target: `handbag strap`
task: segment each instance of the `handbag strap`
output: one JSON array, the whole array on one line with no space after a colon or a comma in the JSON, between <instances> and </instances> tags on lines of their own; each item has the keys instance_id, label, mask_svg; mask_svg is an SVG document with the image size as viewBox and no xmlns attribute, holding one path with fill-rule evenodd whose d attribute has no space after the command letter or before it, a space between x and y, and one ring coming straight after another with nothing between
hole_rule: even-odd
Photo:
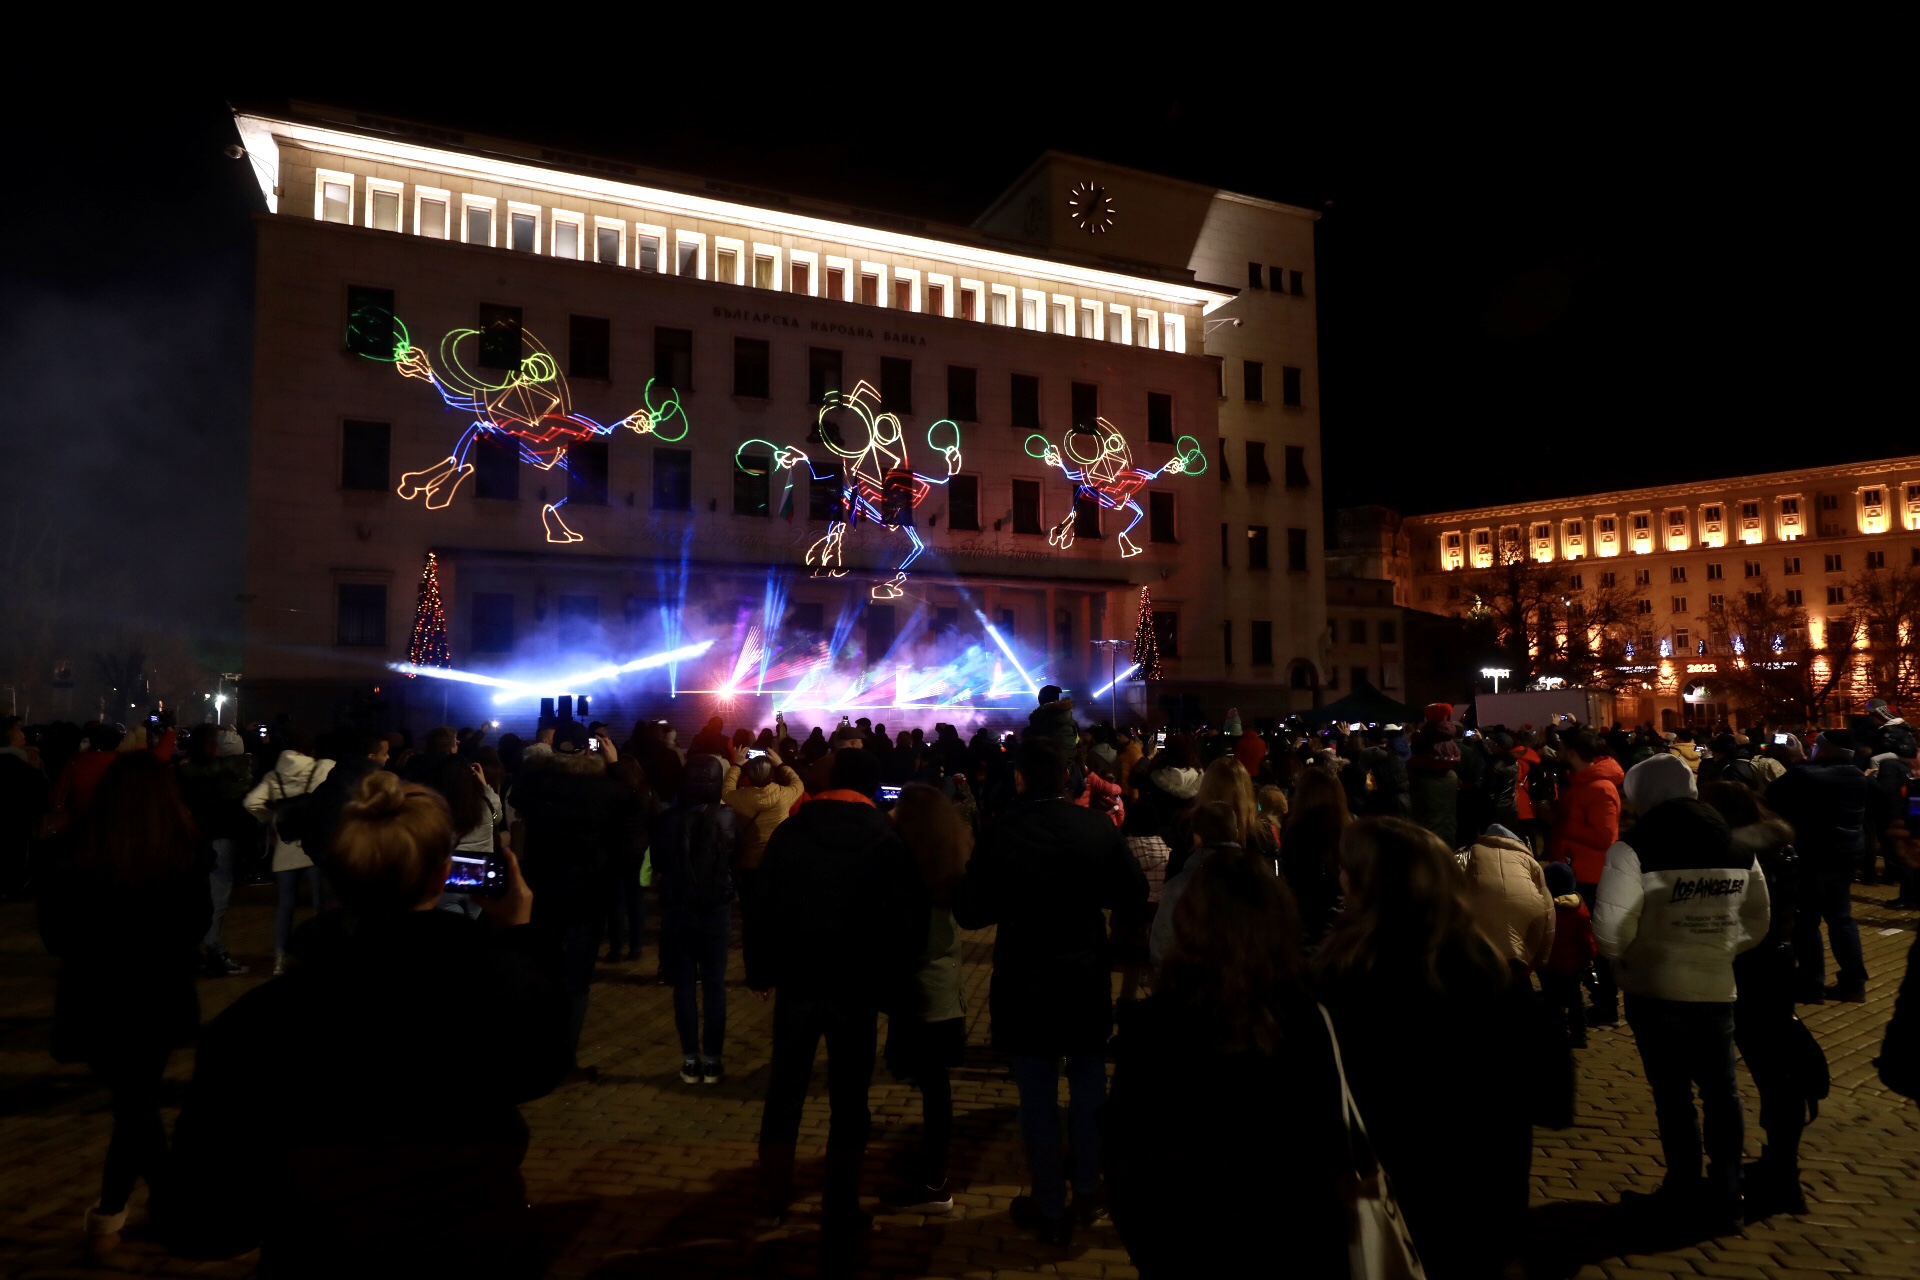
<instances>
[{"instance_id":1,"label":"handbag strap","mask_svg":"<svg viewBox=\"0 0 1920 1280\"><path fill-rule=\"evenodd\" d=\"M1354 1154L1352 1136L1353 1130L1357 1129L1361 1138L1366 1141L1371 1151L1372 1144L1346 1075L1338 1037L1330 1013L1322 1002L1318 1007L1326 1027L1340 1084L1344 1111L1350 1122L1348 1135L1350 1154Z\"/></svg>"}]
</instances>

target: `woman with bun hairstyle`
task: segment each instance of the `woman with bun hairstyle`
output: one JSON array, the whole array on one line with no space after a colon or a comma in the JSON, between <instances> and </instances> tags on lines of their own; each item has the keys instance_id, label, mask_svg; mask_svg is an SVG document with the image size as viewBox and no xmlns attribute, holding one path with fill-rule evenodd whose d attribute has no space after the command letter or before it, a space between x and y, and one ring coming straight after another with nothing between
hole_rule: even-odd
<instances>
[{"instance_id":1,"label":"woman with bun hairstyle","mask_svg":"<svg viewBox=\"0 0 1920 1280\"><path fill-rule=\"evenodd\" d=\"M327 864L341 905L296 934L288 975L247 994L207 1027L177 1132L178 1194L166 1220L175 1248L195 1256L230 1256L260 1247L262 1275L273 1278L365 1274L528 1275L526 1194L520 1170L529 1135L517 1105L550 1092L569 1068L569 1011L556 944L529 926L533 899L511 851L502 850L508 884L499 898L474 897L480 918L435 909L457 838L448 803L437 792L376 771L344 808ZM288 1097L302 1099L296 1118L284 1116Z\"/></svg>"}]
</instances>

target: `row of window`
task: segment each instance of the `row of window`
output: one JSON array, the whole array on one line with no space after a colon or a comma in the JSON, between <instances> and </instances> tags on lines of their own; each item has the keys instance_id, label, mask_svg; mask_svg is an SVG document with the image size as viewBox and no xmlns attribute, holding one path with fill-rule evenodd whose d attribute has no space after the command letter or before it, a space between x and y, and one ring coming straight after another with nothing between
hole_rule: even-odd
<instances>
[{"instance_id":1,"label":"row of window","mask_svg":"<svg viewBox=\"0 0 1920 1280\"><path fill-rule=\"evenodd\" d=\"M1245 527L1246 568L1253 570L1266 570L1270 568L1270 529L1264 525L1250 525ZM1308 532L1306 528L1287 528L1286 567L1288 572L1303 573L1308 571ZM1221 567L1233 568L1231 525L1224 522L1220 526Z\"/></svg>"},{"instance_id":2,"label":"row of window","mask_svg":"<svg viewBox=\"0 0 1920 1280\"><path fill-rule=\"evenodd\" d=\"M419 236L623 267L630 264L639 270L998 325L1180 352L1186 351L1185 317L1150 307L1113 303L816 252L640 222L629 222L584 213L466 193L415 186L411 228ZM402 232L405 184L367 176L358 220L355 211L356 177L350 173L321 169L316 174L314 217L318 220ZM1305 292L1296 272L1296 293Z\"/></svg>"},{"instance_id":3,"label":"row of window","mask_svg":"<svg viewBox=\"0 0 1920 1280\"><path fill-rule=\"evenodd\" d=\"M1399 643L1397 622L1390 620L1379 620L1371 630L1374 635L1373 644L1392 645ZM1357 618L1348 620L1347 643L1358 645L1368 644L1370 631L1368 620ZM1329 620L1329 640L1335 643L1339 642L1338 620Z\"/></svg>"},{"instance_id":4,"label":"row of window","mask_svg":"<svg viewBox=\"0 0 1920 1280\"><path fill-rule=\"evenodd\" d=\"M1287 293L1297 297L1305 297L1304 272L1256 262L1248 262L1248 288L1255 291L1268 290L1276 294Z\"/></svg>"},{"instance_id":5,"label":"row of window","mask_svg":"<svg viewBox=\"0 0 1920 1280\"><path fill-rule=\"evenodd\" d=\"M1284 447L1284 479L1287 488L1311 488L1311 479L1307 468L1305 446L1288 445ZM1264 441L1245 441L1245 482L1250 485L1263 485L1271 483L1271 475L1267 462ZM1221 436L1217 456L1218 472L1222 485L1230 482L1233 477L1227 440Z\"/></svg>"},{"instance_id":6,"label":"row of window","mask_svg":"<svg viewBox=\"0 0 1920 1280\"><path fill-rule=\"evenodd\" d=\"M1266 399L1263 361L1243 360L1242 399L1250 403L1264 403ZM1302 407L1302 369L1294 366L1282 366L1282 404L1286 407ZM1221 398L1227 398L1224 385L1221 390ZM1224 361L1221 374L1224 379Z\"/></svg>"},{"instance_id":7,"label":"row of window","mask_svg":"<svg viewBox=\"0 0 1920 1280\"><path fill-rule=\"evenodd\" d=\"M397 334L393 324L394 298L392 290L353 285L348 291L347 351L377 358L390 357ZM478 311L477 363L488 370L517 371L526 352L522 308L483 302ZM612 322L601 317L569 315L565 364L569 378L611 379ZM771 399L773 390L773 345L766 339L733 337L731 394L742 398ZM655 325L652 377L684 394L694 391L694 331ZM916 413L914 361L906 357L879 358L879 389L883 411L904 415ZM807 347L807 402L824 406L831 394L848 390L841 349ZM1015 373L1008 382L1007 422L1016 429L1043 430L1041 376ZM947 365L945 416L959 422L981 422L978 369ZM1104 409L1098 383L1071 381L1068 388L1069 422L1073 428L1091 430ZM1148 442L1174 444L1176 437L1173 395L1148 391L1144 405Z\"/></svg>"}]
</instances>

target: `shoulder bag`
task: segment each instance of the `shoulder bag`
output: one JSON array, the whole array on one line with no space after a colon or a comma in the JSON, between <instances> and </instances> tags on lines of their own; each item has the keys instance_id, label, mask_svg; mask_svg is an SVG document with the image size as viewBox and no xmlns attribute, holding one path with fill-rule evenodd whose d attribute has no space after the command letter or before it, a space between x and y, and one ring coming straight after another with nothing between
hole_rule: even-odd
<instances>
[{"instance_id":1,"label":"shoulder bag","mask_svg":"<svg viewBox=\"0 0 1920 1280\"><path fill-rule=\"evenodd\" d=\"M1341 1191L1349 1221L1350 1276L1355 1280L1426 1280L1426 1275L1387 1174L1374 1152L1345 1073L1337 1035L1328 1009L1322 1004L1318 1006L1326 1026L1341 1087L1344 1121L1348 1139L1350 1168Z\"/></svg>"}]
</instances>

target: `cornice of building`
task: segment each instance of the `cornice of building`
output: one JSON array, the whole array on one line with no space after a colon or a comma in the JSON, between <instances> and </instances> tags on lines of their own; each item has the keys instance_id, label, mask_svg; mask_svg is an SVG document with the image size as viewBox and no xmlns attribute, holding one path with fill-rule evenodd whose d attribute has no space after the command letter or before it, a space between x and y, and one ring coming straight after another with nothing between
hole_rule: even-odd
<instances>
[{"instance_id":1,"label":"cornice of building","mask_svg":"<svg viewBox=\"0 0 1920 1280\"><path fill-rule=\"evenodd\" d=\"M395 118L295 102L279 113L235 109L236 124L249 152L274 135L306 147L379 163L400 164L646 207L758 229L1047 279L1058 280L1212 310L1234 298L1234 291L1196 281L1191 273L1072 253L957 226L844 206L727 182L436 127ZM267 177L278 173L278 156L255 156L255 168L271 210L278 195Z\"/></svg>"},{"instance_id":2,"label":"cornice of building","mask_svg":"<svg viewBox=\"0 0 1920 1280\"><path fill-rule=\"evenodd\" d=\"M1731 491L1789 488L1811 484L1827 479L1864 479L1905 473L1920 477L1920 454L1881 460L1740 476L1671 485L1612 491L1522 503L1410 515L1404 520L1425 526L1483 521L1544 514L1570 509L1657 503L1683 498L1725 496Z\"/></svg>"}]
</instances>

